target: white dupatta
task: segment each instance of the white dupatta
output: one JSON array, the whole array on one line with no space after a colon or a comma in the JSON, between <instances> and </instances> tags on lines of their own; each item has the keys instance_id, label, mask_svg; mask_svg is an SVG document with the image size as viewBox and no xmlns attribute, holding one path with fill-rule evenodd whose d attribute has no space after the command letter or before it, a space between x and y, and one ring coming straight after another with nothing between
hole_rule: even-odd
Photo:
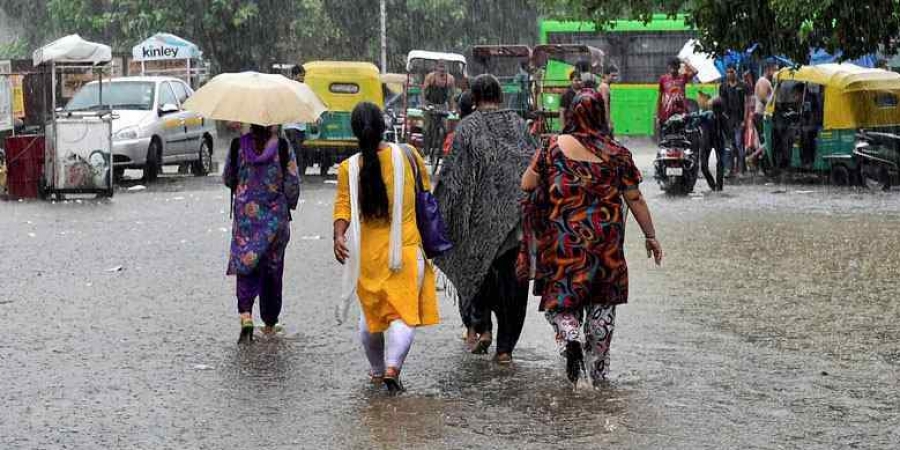
<instances>
[{"instance_id":1,"label":"white dupatta","mask_svg":"<svg viewBox=\"0 0 900 450\"><path fill-rule=\"evenodd\" d=\"M336 320L340 324L346 321L350 302L357 297L357 286L360 274L361 238L361 210L359 202L359 175L361 154L356 154L349 159L349 180L351 215L350 223L347 233L349 251L350 255L344 266L342 280L341 302L335 312ZM395 144L391 144L391 157L393 169L393 184L394 188L393 203L391 213L391 223L389 249L389 266L391 271L396 272L402 269L402 226L403 202L405 187L405 172L406 160L401 149Z\"/></svg>"}]
</instances>

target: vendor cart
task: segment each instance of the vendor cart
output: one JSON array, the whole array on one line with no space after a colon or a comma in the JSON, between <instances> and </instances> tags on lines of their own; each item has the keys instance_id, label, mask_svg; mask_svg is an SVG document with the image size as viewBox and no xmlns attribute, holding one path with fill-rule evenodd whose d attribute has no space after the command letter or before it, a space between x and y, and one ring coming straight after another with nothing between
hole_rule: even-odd
<instances>
[{"instance_id":1,"label":"vendor cart","mask_svg":"<svg viewBox=\"0 0 900 450\"><path fill-rule=\"evenodd\" d=\"M109 197L113 196L112 163L112 112L103 102L103 77L108 75L111 51L109 46L86 41L76 35L70 35L53 42L35 51L33 55L33 65L51 77L51 91L44 93L45 111L45 153L43 175L40 185L41 194L46 197L53 196L60 199L69 194L95 194L99 197ZM67 91L76 91L80 86L61 85L61 80L76 79L82 82L91 81L84 76L74 77L64 75L73 73L90 74L93 79L99 80L98 101L99 107L88 110L66 110L59 105L59 98Z\"/></svg>"}]
</instances>

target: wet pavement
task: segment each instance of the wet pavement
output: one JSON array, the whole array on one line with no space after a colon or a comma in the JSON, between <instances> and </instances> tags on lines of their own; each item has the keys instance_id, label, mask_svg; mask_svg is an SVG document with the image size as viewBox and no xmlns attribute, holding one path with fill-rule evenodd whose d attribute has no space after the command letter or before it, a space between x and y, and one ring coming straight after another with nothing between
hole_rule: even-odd
<instances>
[{"instance_id":1,"label":"wet pavement","mask_svg":"<svg viewBox=\"0 0 900 450\"><path fill-rule=\"evenodd\" d=\"M0 203L0 314L5 330L0 346L3 387L0 392L0 449L65 449L400 448L845 449L888 449L900 441L900 195L805 184L768 185L755 179L713 194L700 183L697 196L664 196L649 177L651 153L646 147L636 155L648 178L644 186L667 257L660 269L644 258L641 235L632 220L627 241L632 287L630 303L619 309L609 385L599 390L574 392L565 380L564 367L534 299L513 367L497 367L488 357L465 354L455 305L447 297L441 300L443 324L420 330L403 375L409 392L393 399L368 387L365 361L352 324L336 326L332 317L341 273L331 254L331 203L335 186L316 177L306 181L287 257L283 336L238 348L233 280L224 276L229 229L228 194L215 177L167 176L144 191L121 191L110 201Z\"/></svg>"}]
</instances>

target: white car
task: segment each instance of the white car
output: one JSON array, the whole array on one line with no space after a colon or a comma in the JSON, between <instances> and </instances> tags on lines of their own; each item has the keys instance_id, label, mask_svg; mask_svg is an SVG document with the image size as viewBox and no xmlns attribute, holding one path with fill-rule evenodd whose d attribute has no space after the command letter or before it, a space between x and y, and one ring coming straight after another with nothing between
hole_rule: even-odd
<instances>
[{"instance_id":1,"label":"white car","mask_svg":"<svg viewBox=\"0 0 900 450\"><path fill-rule=\"evenodd\" d=\"M118 77L102 83L102 103L112 109L114 116L112 128L114 170L116 177L120 178L125 169L143 169L146 181L154 181L164 165L178 165L190 163L193 175L202 176L208 174L212 167L212 155L214 147L215 123L197 114L183 110L182 104L193 94L193 90L181 80L173 77ZM69 111L100 109L99 82L91 82L82 87L69 102L65 109Z\"/></svg>"}]
</instances>

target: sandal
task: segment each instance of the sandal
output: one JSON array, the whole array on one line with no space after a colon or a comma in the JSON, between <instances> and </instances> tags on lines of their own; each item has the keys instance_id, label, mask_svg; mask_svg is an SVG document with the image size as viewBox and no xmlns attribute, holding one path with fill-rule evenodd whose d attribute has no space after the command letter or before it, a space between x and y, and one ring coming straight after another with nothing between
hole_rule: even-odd
<instances>
[{"instance_id":1,"label":"sandal","mask_svg":"<svg viewBox=\"0 0 900 450\"><path fill-rule=\"evenodd\" d=\"M482 334L476 343L471 349L471 353L476 354L487 354L490 346L492 342L492 332L488 331Z\"/></svg>"},{"instance_id":2,"label":"sandal","mask_svg":"<svg viewBox=\"0 0 900 450\"><path fill-rule=\"evenodd\" d=\"M508 365L512 363L513 359L511 353L497 353L495 357L495 361L499 364L504 365Z\"/></svg>"},{"instance_id":3,"label":"sandal","mask_svg":"<svg viewBox=\"0 0 900 450\"><path fill-rule=\"evenodd\" d=\"M370 382L374 387L379 388L383 386L385 381L384 378L384 374L375 374L371 372L369 372Z\"/></svg>"},{"instance_id":4,"label":"sandal","mask_svg":"<svg viewBox=\"0 0 900 450\"><path fill-rule=\"evenodd\" d=\"M478 336L476 332L475 332L473 328L468 328L464 334L464 339L466 343L466 348L471 352L475 348L478 343Z\"/></svg>"},{"instance_id":5,"label":"sandal","mask_svg":"<svg viewBox=\"0 0 900 450\"><path fill-rule=\"evenodd\" d=\"M263 334L270 336L283 332L284 329L282 324L279 322L272 326L265 325L262 330Z\"/></svg>"},{"instance_id":6,"label":"sandal","mask_svg":"<svg viewBox=\"0 0 900 450\"><path fill-rule=\"evenodd\" d=\"M238 342L239 344L248 343L253 341L253 334L255 326L252 317L241 317L241 329Z\"/></svg>"},{"instance_id":7,"label":"sandal","mask_svg":"<svg viewBox=\"0 0 900 450\"><path fill-rule=\"evenodd\" d=\"M402 383L400 379L400 369L393 367L388 367L383 377L383 382L387 387L390 394L396 395L405 390Z\"/></svg>"},{"instance_id":8,"label":"sandal","mask_svg":"<svg viewBox=\"0 0 900 450\"><path fill-rule=\"evenodd\" d=\"M583 376L585 371L583 351L581 343L577 341L569 341L566 345L565 355L566 357L566 371L568 380L572 383L577 386L578 380Z\"/></svg>"}]
</instances>

